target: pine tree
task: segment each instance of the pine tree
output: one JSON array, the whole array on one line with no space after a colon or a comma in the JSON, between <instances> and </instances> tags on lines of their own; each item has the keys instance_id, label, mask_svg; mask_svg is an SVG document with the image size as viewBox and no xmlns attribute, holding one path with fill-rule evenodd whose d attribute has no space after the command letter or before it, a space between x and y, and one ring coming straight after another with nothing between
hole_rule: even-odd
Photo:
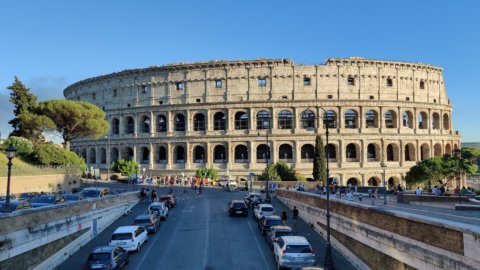
<instances>
[{"instance_id":1,"label":"pine tree","mask_svg":"<svg viewBox=\"0 0 480 270\"><path fill-rule=\"evenodd\" d=\"M29 92L31 90L25 86L16 76L14 83L6 89L11 90L10 97L10 101L14 106L14 112L15 118L14 118L8 122L13 126L13 130L10 134L10 136L14 136L23 137L31 140L36 141L42 138L41 131L36 128L35 126L24 124L22 120L22 116L31 113L35 110L36 106L37 97Z\"/></svg>"},{"instance_id":2,"label":"pine tree","mask_svg":"<svg viewBox=\"0 0 480 270\"><path fill-rule=\"evenodd\" d=\"M314 152L313 176L313 177L315 181L321 181L325 183L326 183L327 174L326 173L326 161L325 150L324 146L323 141L320 135L316 135L316 140Z\"/></svg>"}]
</instances>

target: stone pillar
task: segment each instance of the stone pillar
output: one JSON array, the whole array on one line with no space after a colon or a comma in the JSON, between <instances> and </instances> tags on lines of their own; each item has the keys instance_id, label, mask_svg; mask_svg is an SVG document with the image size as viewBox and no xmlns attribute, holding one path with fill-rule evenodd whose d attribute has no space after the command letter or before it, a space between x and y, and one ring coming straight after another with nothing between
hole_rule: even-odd
<instances>
[{"instance_id":1,"label":"stone pillar","mask_svg":"<svg viewBox=\"0 0 480 270\"><path fill-rule=\"evenodd\" d=\"M295 133L299 133L301 129L301 125L300 122L304 109L300 110L298 107L294 107L293 110L293 121L294 121L293 125L294 131Z\"/></svg>"},{"instance_id":2,"label":"stone pillar","mask_svg":"<svg viewBox=\"0 0 480 270\"><path fill-rule=\"evenodd\" d=\"M137 152L137 146L135 143L133 146L133 156L132 160L136 161L136 162L140 163L140 162L137 157L138 157Z\"/></svg>"},{"instance_id":3,"label":"stone pillar","mask_svg":"<svg viewBox=\"0 0 480 270\"><path fill-rule=\"evenodd\" d=\"M171 113L173 112L169 110L166 114L167 128L167 136L172 136L175 129L174 124L174 120L175 114Z\"/></svg>"},{"instance_id":4,"label":"stone pillar","mask_svg":"<svg viewBox=\"0 0 480 270\"><path fill-rule=\"evenodd\" d=\"M187 110L184 112L185 120L185 131L187 134L192 131L193 121L194 120L189 118L191 118L190 116L190 112L191 111Z\"/></svg>"},{"instance_id":5,"label":"stone pillar","mask_svg":"<svg viewBox=\"0 0 480 270\"><path fill-rule=\"evenodd\" d=\"M192 158L193 156L191 147L189 142L186 142L185 145L185 169L190 169L190 166L192 162Z\"/></svg>"},{"instance_id":6,"label":"stone pillar","mask_svg":"<svg viewBox=\"0 0 480 270\"><path fill-rule=\"evenodd\" d=\"M293 164L294 168L297 168L301 162L301 151L300 144L297 139L293 143L293 157L292 155L293 160Z\"/></svg>"},{"instance_id":7,"label":"stone pillar","mask_svg":"<svg viewBox=\"0 0 480 270\"><path fill-rule=\"evenodd\" d=\"M366 127L365 118L365 116L364 107L362 106L359 107L358 124L357 129L360 130L361 130ZM360 81L360 78L359 79Z\"/></svg>"},{"instance_id":8,"label":"stone pillar","mask_svg":"<svg viewBox=\"0 0 480 270\"><path fill-rule=\"evenodd\" d=\"M155 116L152 110L150 113L150 137L151 137L155 136L156 132L156 127L155 129L156 123L156 121Z\"/></svg>"},{"instance_id":9,"label":"stone pillar","mask_svg":"<svg viewBox=\"0 0 480 270\"><path fill-rule=\"evenodd\" d=\"M154 146L151 142L149 145L149 169L152 170L154 165Z\"/></svg>"},{"instance_id":10,"label":"stone pillar","mask_svg":"<svg viewBox=\"0 0 480 270\"><path fill-rule=\"evenodd\" d=\"M277 117L276 117L278 112L272 107L270 108L268 108L268 109L270 116L270 128L273 130L271 131L278 129L278 124Z\"/></svg>"},{"instance_id":11,"label":"stone pillar","mask_svg":"<svg viewBox=\"0 0 480 270\"><path fill-rule=\"evenodd\" d=\"M167 169L171 169L172 168L173 160L173 148L171 144L172 143L168 143L166 148L167 154L167 162L166 167Z\"/></svg>"},{"instance_id":12,"label":"stone pillar","mask_svg":"<svg viewBox=\"0 0 480 270\"><path fill-rule=\"evenodd\" d=\"M256 117L255 110L253 108L249 108L248 110L249 118L249 129L251 134L252 134L257 130L256 123L255 124Z\"/></svg>"},{"instance_id":13,"label":"stone pillar","mask_svg":"<svg viewBox=\"0 0 480 270\"><path fill-rule=\"evenodd\" d=\"M278 156L278 151L276 151L278 143L269 136L270 155L270 163L275 164L277 163L279 159Z\"/></svg>"},{"instance_id":14,"label":"stone pillar","mask_svg":"<svg viewBox=\"0 0 480 270\"><path fill-rule=\"evenodd\" d=\"M228 109L225 111L226 115L226 128L228 133L231 133L234 129L234 117L235 117L232 109Z\"/></svg>"},{"instance_id":15,"label":"stone pillar","mask_svg":"<svg viewBox=\"0 0 480 270\"><path fill-rule=\"evenodd\" d=\"M366 147L365 145L365 141L363 140L364 139L360 140L360 167L365 167L365 163L368 162L367 157L367 151L365 151Z\"/></svg>"},{"instance_id":16,"label":"stone pillar","mask_svg":"<svg viewBox=\"0 0 480 270\"><path fill-rule=\"evenodd\" d=\"M139 126L140 126L138 114L135 114L134 117L134 137L137 137L139 132Z\"/></svg>"},{"instance_id":17,"label":"stone pillar","mask_svg":"<svg viewBox=\"0 0 480 270\"><path fill-rule=\"evenodd\" d=\"M249 168L253 168L254 160L256 163L256 144L252 143L252 141L248 141L248 148Z\"/></svg>"}]
</instances>

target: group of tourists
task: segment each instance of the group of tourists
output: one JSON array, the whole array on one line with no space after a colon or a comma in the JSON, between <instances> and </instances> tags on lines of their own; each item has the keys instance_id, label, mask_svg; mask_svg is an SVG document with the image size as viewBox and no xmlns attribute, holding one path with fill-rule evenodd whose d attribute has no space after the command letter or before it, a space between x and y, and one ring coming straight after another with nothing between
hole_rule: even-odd
<instances>
[{"instance_id":1,"label":"group of tourists","mask_svg":"<svg viewBox=\"0 0 480 270\"><path fill-rule=\"evenodd\" d=\"M142 188L140 191L140 199L142 202L149 201L154 202L157 198L157 192L155 188L152 188L150 191L150 188L146 187L148 188Z\"/></svg>"}]
</instances>

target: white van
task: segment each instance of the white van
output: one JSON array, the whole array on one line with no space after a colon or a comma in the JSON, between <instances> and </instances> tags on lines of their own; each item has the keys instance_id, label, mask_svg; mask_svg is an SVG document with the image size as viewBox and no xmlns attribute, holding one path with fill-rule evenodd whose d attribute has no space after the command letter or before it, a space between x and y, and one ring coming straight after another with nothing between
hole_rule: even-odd
<instances>
[{"instance_id":1,"label":"white van","mask_svg":"<svg viewBox=\"0 0 480 270\"><path fill-rule=\"evenodd\" d=\"M148 233L143 227L137 226L121 226L116 229L113 233L109 242L109 246L121 247L128 251L140 251L141 245L147 241L148 241Z\"/></svg>"}]
</instances>

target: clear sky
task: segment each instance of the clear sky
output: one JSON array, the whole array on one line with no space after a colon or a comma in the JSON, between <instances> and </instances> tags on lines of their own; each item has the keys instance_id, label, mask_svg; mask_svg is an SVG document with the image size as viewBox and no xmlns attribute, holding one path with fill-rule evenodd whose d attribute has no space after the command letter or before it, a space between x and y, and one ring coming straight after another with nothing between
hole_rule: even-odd
<instances>
[{"instance_id":1,"label":"clear sky","mask_svg":"<svg viewBox=\"0 0 480 270\"><path fill-rule=\"evenodd\" d=\"M464 142L480 142L480 120L475 110L480 104L480 51L480 1L417 0L413 1L358 0L346 1L263 1L259 0L223 1L155 1L85 0L79 1L51 0L39 1L7 0L0 2L0 131L3 138L12 130L8 123L13 116L7 88L17 75L40 99L63 98L62 90L68 85L80 80L125 69L188 61L231 60L265 58L291 58L296 63L323 64L327 58L358 56L377 59L421 62L443 67L448 95L454 106L453 120L455 129L459 130Z\"/></svg>"}]
</instances>

